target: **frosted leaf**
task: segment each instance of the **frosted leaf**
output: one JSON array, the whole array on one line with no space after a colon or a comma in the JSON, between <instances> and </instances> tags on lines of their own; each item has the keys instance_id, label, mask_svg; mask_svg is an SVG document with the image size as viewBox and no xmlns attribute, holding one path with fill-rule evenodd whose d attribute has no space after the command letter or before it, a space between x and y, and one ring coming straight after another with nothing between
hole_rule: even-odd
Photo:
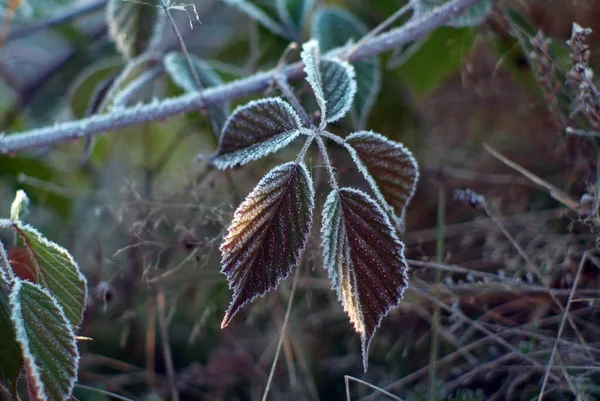
<instances>
[{"instance_id":1,"label":"frosted leaf","mask_svg":"<svg viewBox=\"0 0 600 401\"><path fill-rule=\"evenodd\" d=\"M177 52L170 52L164 59L165 68L175 84L188 93L196 92L201 88L198 88L193 75L191 73L186 59L184 54ZM203 88L221 85L223 82L221 78L206 62L191 54L190 56L198 77ZM228 102L222 104L208 107L209 118L214 123L218 133L220 133L230 113L230 106Z\"/></svg>"},{"instance_id":2,"label":"frosted leaf","mask_svg":"<svg viewBox=\"0 0 600 401\"><path fill-rule=\"evenodd\" d=\"M2 242L0 240L0 279L4 280L9 283L14 277L14 273L12 270L6 250Z\"/></svg>"},{"instance_id":3,"label":"frosted leaf","mask_svg":"<svg viewBox=\"0 0 600 401\"><path fill-rule=\"evenodd\" d=\"M324 6L317 9L312 18L311 36L318 39L323 53L351 42L356 43L366 35L368 31L367 27L356 17L346 10L333 6ZM366 124L367 118L373 106L381 87L381 70L379 57L372 57L365 60L352 63L356 72L357 91L351 110L351 117L356 128L363 129Z\"/></svg>"},{"instance_id":4,"label":"frosted leaf","mask_svg":"<svg viewBox=\"0 0 600 401\"><path fill-rule=\"evenodd\" d=\"M327 105L326 122L334 122L344 117L352 105L356 91L356 83L354 69L350 64L344 61L329 59L321 60L320 66L324 97Z\"/></svg>"},{"instance_id":5,"label":"frosted leaf","mask_svg":"<svg viewBox=\"0 0 600 401\"><path fill-rule=\"evenodd\" d=\"M488 16L492 9L492 4L491 0L479 0L478 2L450 21L445 25L456 27L461 27L476 26L482 23ZM411 0L413 7L415 19L421 18L421 16L430 12L434 9L448 2L448 0Z\"/></svg>"},{"instance_id":6,"label":"frosted leaf","mask_svg":"<svg viewBox=\"0 0 600 401\"><path fill-rule=\"evenodd\" d=\"M223 0L223 2L236 8L247 15L251 19L256 21L273 33L288 39L291 39L283 27L276 21L272 18L264 11L256 5L249 1L243 0Z\"/></svg>"},{"instance_id":7,"label":"frosted leaf","mask_svg":"<svg viewBox=\"0 0 600 401\"><path fill-rule=\"evenodd\" d=\"M361 131L349 135L346 139L349 151L359 170L367 180L376 198L394 219L402 229L403 227L406 209L415 191L419 176L418 165L411 152L402 144L392 141L381 135L370 131Z\"/></svg>"},{"instance_id":8,"label":"frosted leaf","mask_svg":"<svg viewBox=\"0 0 600 401\"><path fill-rule=\"evenodd\" d=\"M26 248L37 272L37 282L52 292L60 304L72 325L78 326L83 317L87 292L87 283L85 278L81 273L77 264L68 251L57 244L48 240L33 227L20 221L13 221L14 227L16 232L19 245Z\"/></svg>"},{"instance_id":9,"label":"frosted leaf","mask_svg":"<svg viewBox=\"0 0 600 401\"><path fill-rule=\"evenodd\" d=\"M301 134L302 125L299 117L291 105L279 98L267 98L247 103L237 108L228 119L224 126L217 151L211 160L214 165L221 169L225 169L259 159L288 145Z\"/></svg>"},{"instance_id":10,"label":"frosted leaf","mask_svg":"<svg viewBox=\"0 0 600 401\"><path fill-rule=\"evenodd\" d=\"M301 53L301 57L304 64L304 70L306 74L306 79L311 87L321 111L321 119L320 128L323 129L326 124L327 107L322 82L320 66L320 54L319 45L316 40L311 40L303 44L303 49Z\"/></svg>"},{"instance_id":11,"label":"frosted leaf","mask_svg":"<svg viewBox=\"0 0 600 401\"><path fill-rule=\"evenodd\" d=\"M126 58L131 58L139 55L154 47L161 37L165 21L165 14L161 7L160 0L146 0L142 1L132 0L108 0L106 11L107 24L109 28L109 35L115 41L118 51Z\"/></svg>"},{"instance_id":12,"label":"frosted leaf","mask_svg":"<svg viewBox=\"0 0 600 401\"><path fill-rule=\"evenodd\" d=\"M10 288L6 277L0 275L0 370L0 383L4 383L11 394L15 392L18 379L23 362L19 345L16 340L16 333L11 318L11 309L9 301Z\"/></svg>"},{"instance_id":13,"label":"frosted leaf","mask_svg":"<svg viewBox=\"0 0 600 401\"><path fill-rule=\"evenodd\" d=\"M228 232L220 248L222 255L222 272L226 275L230 287L233 291L233 299L223 320L222 327L226 326L243 305L277 287L278 283L289 275L292 269L298 265L301 253L305 247L312 220L312 213L314 206L314 194L311 177L304 163L289 162L273 169L265 175L236 211Z\"/></svg>"},{"instance_id":14,"label":"frosted leaf","mask_svg":"<svg viewBox=\"0 0 600 401\"><path fill-rule=\"evenodd\" d=\"M77 376L79 357L75 336L72 327L60 306L49 292L40 286L26 281L16 280L10 295L11 319L16 331L16 339L20 346L24 361L26 375L37 400L66 400L70 398Z\"/></svg>"},{"instance_id":15,"label":"frosted leaf","mask_svg":"<svg viewBox=\"0 0 600 401\"><path fill-rule=\"evenodd\" d=\"M339 298L355 329L361 336L364 369L367 369L369 344L383 317L401 302L407 283L407 265L404 255L404 245L398 238L395 231L383 209L364 192L351 188L343 188L338 191L332 191L327 198L323 209L321 234L324 253L324 264L332 281L332 288L336 290Z\"/></svg>"},{"instance_id":16,"label":"frosted leaf","mask_svg":"<svg viewBox=\"0 0 600 401\"><path fill-rule=\"evenodd\" d=\"M301 38L305 22L307 16L313 8L316 0L276 0L276 7L279 17L288 30L292 29L296 38Z\"/></svg>"},{"instance_id":17,"label":"frosted leaf","mask_svg":"<svg viewBox=\"0 0 600 401\"><path fill-rule=\"evenodd\" d=\"M10 214L10 219L13 221L19 220L21 216L27 212L27 208L29 204L29 200L26 194L23 190L18 190L14 199L11 205Z\"/></svg>"}]
</instances>

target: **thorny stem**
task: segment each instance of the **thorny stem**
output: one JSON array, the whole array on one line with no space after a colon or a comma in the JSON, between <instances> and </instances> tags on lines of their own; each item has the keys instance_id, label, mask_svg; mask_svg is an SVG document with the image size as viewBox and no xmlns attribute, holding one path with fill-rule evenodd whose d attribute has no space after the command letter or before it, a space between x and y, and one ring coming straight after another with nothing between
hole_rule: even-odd
<instances>
[{"instance_id":1,"label":"thorny stem","mask_svg":"<svg viewBox=\"0 0 600 401\"><path fill-rule=\"evenodd\" d=\"M121 128L164 119L235 99L265 90L272 81L273 77L280 70L274 69L207 89L201 93L193 93L148 104L124 109L108 114L89 117L84 119L66 122L51 126L0 137L0 154L12 153L28 149L44 147L58 143L90 136ZM366 42L349 57L348 61L361 60L416 40L458 15L479 0L453 0L439 7L417 20L412 20L400 27L374 37ZM304 77L303 64L298 62L287 67L284 72L288 79L298 80ZM330 51L329 55L339 55L347 51L348 45Z\"/></svg>"},{"instance_id":2,"label":"thorny stem","mask_svg":"<svg viewBox=\"0 0 600 401\"><path fill-rule=\"evenodd\" d=\"M329 158L326 147L323 140L320 135L316 135L316 140L324 163L328 172L330 184L335 191L339 191L339 187L334 173L332 164Z\"/></svg>"}]
</instances>

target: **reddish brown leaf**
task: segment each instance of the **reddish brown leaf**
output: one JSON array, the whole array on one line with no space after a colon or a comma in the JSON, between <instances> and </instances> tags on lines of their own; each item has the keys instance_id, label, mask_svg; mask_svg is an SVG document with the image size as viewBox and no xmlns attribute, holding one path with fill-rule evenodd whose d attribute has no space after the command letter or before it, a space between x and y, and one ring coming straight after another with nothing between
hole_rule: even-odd
<instances>
[{"instance_id":1,"label":"reddish brown leaf","mask_svg":"<svg viewBox=\"0 0 600 401\"><path fill-rule=\"evenodd\" d=\"M223 320L222 327L226 326L241 307L245 304L275 288L281 280L288 276L292 269L298 264L301 253L305 246L312 219L312 212L314 204L314 193L309 172L303 163L290 162L276 167L265 176L237 209L227 235L221 247L222 257L222 271L227 277L229 286L233 291L233 299Z\"/></svg>"},{"instance_id":2,"label":"reddish brown leaf","mask_svg":"<svg viewBox=\"0 0 600 401\"><path fill-rule=\"evenodd\" d=\"M398 238L389 218L378 204L362 191L350 188L344 188L338 191L332 191L325 202L323 214L322 236L325 266L346 312L354 326L356 331L361 335L364 367L366 372L369 344L383 317L400 303L407 284L407 265L404 255L404 245Z\"/></svg>"}]
</instances>

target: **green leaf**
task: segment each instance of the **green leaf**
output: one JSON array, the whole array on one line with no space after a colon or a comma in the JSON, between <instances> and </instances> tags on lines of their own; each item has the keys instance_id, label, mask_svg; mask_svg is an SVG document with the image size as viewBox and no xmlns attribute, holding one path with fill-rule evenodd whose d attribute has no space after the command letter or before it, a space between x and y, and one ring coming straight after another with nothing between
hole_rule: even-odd
<instances>
[{"instance_id":1,"label":"green leaf","mask_svg":"<svg viewBox=\"0 0 600 401\"><path fill-rule=\"evenodd\" d=\"M324 253L324 265L341 302L355 329L361 336L364 369L367 370L368 352L369 345L376 330L384 316L398 305L408 284L407 273L407 265L404 255L404 245L398 238L387 215L380 206L364 192L351 188L344 188L330 192L323 208L321 234Z\"/></svg>"},{"instance_id":2,"label":"green leaf","mask_svg":"<svg viewBox=\"0 0 600 401\"><path fill-rule=\"evenodd\" d=\"M410 58L403 63L396 71L417 94L424 96L433 90L450 75L458 71L471 51L476 37L476 32L474 28L455 28L443 27L435 30Z\"/></svg>"},{"instance_id":3,"label":"green leaf","mask_svg":"<svg viewBox=\"0 0 600 401\"><path fill-rule=\"evenodd\" d=\"M306 20L306 18L314 6L316 0L276 0L277 12L281 20L288 29L293 31L294 35L297 39L301 39L303 30Z\"/></svg>"},{"instance_id":4,"label":"green leaf","mask_svg":"<svg viewBox=\"0 0 600 401\"><path fill-rule=\"evenodd\" d=\"M184 54L176 52L170 52L164 59L165 69L176 85L188 93L198 91L199 89L191 72ZM203 88L220 85L224 82L221 78L207 63L195 56L190 55L193 64ZM209 119L215 124L216 132L220 133L230 113L230 105L228 101L220 105L212 106L208 107Z\"/></svg>"},{"instance_id":5,"label":"green leaf","mask_svg":"<svg viewBox=\"0 0 600 401\"><path fill-rule=\"evenodd\" d=\"M411 152L402 144L392 141L381 135L370 131L361 131L349 135L346 139L350 153L357 166L369 184L376 198L397 224L403 230L406 209L415 192L419 174L417 162Z\"/></svg>"},{"instance_id":6,"label":"green leaf","mask_svg":"<svg viewBox=\"0 0 600 401\"><path fill-rule=\"evenodd\" d=\"M303 163L288 162L273 169L267 173L236 211L228 232L220 248L222 255L222 272L226 275L230 287L233 291L233 299L220 327L225 327L243 305L277 287L280 281L286 278L294 267L298 265L301 253L305 248L311 224L314 205L314 193L312 181L307 168Z\"/></svg>"},{"instance_id":7,"label":"green leaf","mask_svg":"<svg viewBox=\"0 0 600 401\"><path fill-rule=\"evenodd\" d=\"M302 133L302 126L300 118L291 105L279 98L265 98L257 101L253 101L236 109L229 118L224 126L217 151L211 160L216 167L224 169L243 164L260 158L275 152L291 143Z\"/></svg>"},{"instance_id":8,"label":"green leaf","mask_svg":"<svg viewBox=\"0 0 600 401\"><path fill-rule=\"evenodd\" d=\"M14 393L23 363L20 347L16 340L16 333L11 318L11 310L9 300L10 288L6 278L3 275L0 279L0 382L4 383L8 390ZM3 252L3 248L0 252Z\"/></svg>"},{"instance_id":9,"label":"green leaf","mask_svg":"<svg viewBox=\"0 0 600 401\"><path fill-rule=\"evenodd\" d=\"M160 8L160 0L147 0L143 2L132 0L109 0L106 9L106 17L110 36L115 41L118 51L126 58L131 58L140 55L153 46L160 38L164 26L165 18L163 10Z\"/></svg>"},{"instance_id":10,"label":"green leaf","mask_svg":"<svg viewBox=\"0 0 600 401\"><path fill-rule=\"evenodd\" d=\"M314 94L321 113L321 119L320 128L323 129L326 124L327 108L321 74L320 64L321 64L319 42L313 39L303 44L302 48L301 57L304 64L304 70L306 74L306 79L310 86Z\"/></svg>"},{"instance_id":11,"label":"green leaf","mask_svg":"<svg viewBox=\"0 0 600 401\"><path fill-rule=\"evenodd\" d=\"M344 61L332 59L325 59L321 61L320 66L324 96L327 107L326 121L330 123L337 121L345 116L352 106L356 92L356 82L354 69L350 64Z\"/></svg>"},{"instance_id":12,"label":"green leaf","mask_svg":"<svg viewBox=\"0 0 600 401\"><path fill-rule=\"evenodd\" d=\"M491 0L480 0L476 4L470 7L461 14L450 21L447 25L455 27L463 27L476 26L482 23L488 16L492 9L492 5ZM412 0L415 16L414 18L418 18L421 16L430 12L435 8L448 2L448 0Z\"/></svg>"},{"instance_id":13,"label":"green leaf","mask_svg":"<svg viewBox=\"0 0 600 401\"><path fill-rule=\"evenodd\" d=\"M240 11L247 15L251 19L256 21L262 25L274 34L291 40L292 38L284 28L268 14L252 2L244 0L223 0L223 2L238 9Z\"/></svg>"},{"instance_id":14,"label":"green leaf","mask_svg":"<svg viewBox=\"0 0 600 401\"><path fill-rule=\"evenodd\" d=\"M40 286L23 280L16 280L10 294L11 318L16 330L16 338L21 348L25 365L25 371L31 384L38 400L68 400L76 383L79 357L75 336L72 327L59 304L49 292Z\"/></svg>"},{"instance_id":15,"label":"green leaf","mask_svg":"<svg viewBox=\"0 0 600 401\"><path fill-rule=\"evenodd\" d=\"M367 27L359 19L349 12L339 7L320 7L313 16L312 25L312 36L318 39L323 52L345 45L351 42L356 43L366 35L368 31ZM379 57L372 57L365 60L352 63L356 72L357 91L351 111L351 115L354 125L358 129L363 129L369 114L373 106L381 87L381 70Z\"/></svg>"},{"instance_id":16,"label":"green leaf","mask_svg":"<svg viewBox=\"0 0 600 401\"><path fill-rule=\"evenodd\" d=\"M81 273L77 264L67 250L48 240L32 226L18 220L13 222L20 245L26 247L35 266L38 274L38 282L48 289L56 298L63 309L65 314L73 326L78 326L83 318L87 293L87 283L85 278Z\"/></svg>"}]
</instances>

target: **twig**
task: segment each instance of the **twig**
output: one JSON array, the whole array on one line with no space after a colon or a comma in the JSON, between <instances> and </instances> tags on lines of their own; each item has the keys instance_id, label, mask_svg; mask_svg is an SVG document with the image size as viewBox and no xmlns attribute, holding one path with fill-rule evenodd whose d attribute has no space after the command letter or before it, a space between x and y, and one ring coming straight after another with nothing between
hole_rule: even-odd
<instances>
[{"instance_id":1,"label":"twig","mask_svg":"<svg viewBox=\"0 0 600 401\"><path fill-rule=\"evenodd\" d=\"M350 394L349 381L352 380L358 383L362 384L379 392L385 395L394 400L399 401L403 401L402 399L381 388L376 386L372 384L357 378L349 375L344 375L345 384L346 392L346 397L347 401L351 401Z\"/></svg>"},{"instance_id":2,"label":"twig","mask_svg":"<svg viewBox=\"0 0 600 401\"><path fill-rule=\"evenodd\" d=\"M275 69L204 90L202 94L194 93L117 111L110 114L94 116L79 120L66 122L51 126L5 136L0 141L0 154L12 153L29 149L43 147L62 142L94 135L126 127L164 119L242 97L265 90L272 81L273 77L279 70ZM420 38L464 11L479 0L453 0L437 8L418 20L409 22L403 26L372 38L352 54L348 61L360 60L397 47ZM289 66L283 71L289 80L298 80L304 76L302 63L298 62ZM331 51L328 55L339 55L345 52L349 46L344 46Z\"/></svg>"},{"instance_id":3,"label":"twig","mask_svg":"<svg viewBox=\"0 0 600 401\"><path fill-rule=\"evenodd\" d=\"M543 399L545 389L547 384L554 358L557 352L558 345L568 316L570 307L573 299L573 294L575 293L578 282L580 278L581 272L586 261L588 257L588 253L586 251L583 255L577 271L567 303L562 317L557 335L557 339L554 344L547 366L542 382L542 384L538 401L542 401Z\"/></svg>"},{"instance_id":4,"label":"twig","mask_svg":"<svg viewBox=\"0 0 600 401\"><path fill-rule=\"evenodd\" d=\"M161 334L161 341L163 349L163 356L165 361L168 381L171 394L171 401L179 401L179 393L176 385L174 368L171 349L169 343L169 336L168 329L165 317L165 297L163 289L159 287L156 294L157 310L157 314L159 326L159 330Z\"/></svg>"},{"instance_id":5,"label":"twig","mask_svg":"<svg viewBox=\"0 0 600 401\"><path fill-rule=\"evenodd\" d=\"M277 363L286 331L293 302L293 300L299 275L300 267L297 267L294 277L289 297L288 304L281 330L281 332L275 354L269 375L264 393L261 401L266 401L271 385Z\"/></svg>"}]
</instances>

